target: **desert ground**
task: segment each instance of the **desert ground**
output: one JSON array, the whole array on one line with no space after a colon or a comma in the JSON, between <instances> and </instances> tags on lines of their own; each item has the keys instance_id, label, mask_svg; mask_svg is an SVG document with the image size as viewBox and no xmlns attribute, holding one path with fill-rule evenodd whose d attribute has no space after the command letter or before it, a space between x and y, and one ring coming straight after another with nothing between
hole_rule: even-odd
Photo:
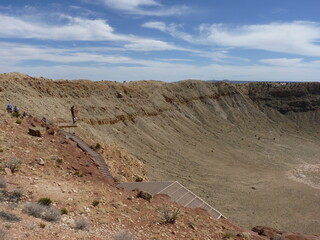
<instances>
[{"instance_id":1,"label":"desert ground","mask_svg":"<svg viewBox=\"0 0 320 240\"><path fill-rule=\"evenodd\" d=\"M319 196L320 192L320 130L319 126L320 114L320 85L316 83L268 83L236 84L224 82L217 83L189 80L177 83L167 83L156 81L145 81L121 83L103 81L95 82L84 80L73 81L41 79L36 79L23 74L11 73L0 76L0 103L3 110L8 102L17 105L28 113L39 118L46 117L50 123L71 122L70 107L75 104L78 108L78 126L75 130L76 134L92 144L99 143L106 146L117 146L132 155L132 159L142 162L146 169L146 179L160 181L177 180L203 198L232 221L248 229L257 225L264 225L287 231L310 233L319 233L320 221L318 215L320 211ZM115 177L124 181L133 181L130 177L117 172Z\"/></svg>"}]
</instances>

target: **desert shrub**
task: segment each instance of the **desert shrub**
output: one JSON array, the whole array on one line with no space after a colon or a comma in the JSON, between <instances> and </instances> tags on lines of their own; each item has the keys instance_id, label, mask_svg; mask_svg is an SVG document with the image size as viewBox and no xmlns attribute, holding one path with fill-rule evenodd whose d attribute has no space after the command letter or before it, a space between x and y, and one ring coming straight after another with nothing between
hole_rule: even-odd
<instances>
[{"instance_id":1,"label":"desert shrub","mask_svg":"<svg viewBox=\"0 0 320 240\"><path fill-rule=\"evenodd\" d=\"M38 200L38 203L45 206L50 206L52 202L53 201L49 198L42 198Z\"/></svg>"},{"instance_id":2,"label":"desert shrub","mask_svg":"<svg viewBox=\"0 0 320 240\"><path fill-rule=\"evenodd\" d=\"M0 149L0 153L4 152L4 151L1 147Z\"/></svg>"},{"instance_id":3,"label":"desert shrub","mask_svg":"<svg viewBox=\"0 0 320 240\"><path fill-rule=\"evenodd\" d=\"M137 195L137 198L141 198L146 200L149 201L151 200L152 196L150 193L142 191L139 191Z\"/></svg>"},{"instance_id":4,"label":"desert shrub","mask_svg":"<svg viewBox=\"0 0 320 240\"><path fill-rule=\"evenodd\" d=\"M62 216L63 215L67 215L68 213L67 209L66 208L62 208L61 211Z\"/></svg>"},{"instance_id":5,"label":"desert shrub","mask_svg":"<svg viewBox=\"0 0 320 240\"><path fill-rule=\"evenodd\" d=\"M44 223L40 223L39 226L41 228L45 228L46 226L46 224Z\"/></svg>"},{"instance_id":6,"label":"desert shrub","mask_svg":"<svg viewBox=\"0 0 320 240\"><path fill-rule=\"evenodd\" d=\"M31 203L27 203L24 208L23 211L25 213L34 217L43 219L47 221L57 221L61 216L61 211L58 209L54 207L50 206L46 206L38 203L33 202Z\"/></svg>"},{"instance_id":7,"label":"desert shrub","mask_svg":"<svg viewBox=\"0 0 320 240\"><path fill-rule=\"evenodd\" d=\"M37 218L40 218L42 215L44 211L45 208L46 207L38 203L30 202L31 203L27 203L24 207L23 212L31 216L33 216Z\"/></svg>"},{"instance_id":8,"label":"desert shrub","mask_svg":"<svg viewBox=\"0 0 320 240\"><path fill-rule=\"evenodd\" d=\"M0 240L6 240L7 238L7 234L3 227L0 227Z\"/></svg>"},{"instance_id":9,"label":"desert shrub","mask_svg":"<svg viewBox=\"0 0 320 240\"><path fill-rule=\"evenodd\" d=\"M64 160L64 159L59 157L59 158L56 159L56 161L58 164L62 164Z\"/></svg>"},{"instance_id":10,"label":"desert shrub","mask_svg":"<svg viewBox=\"0 0 320 240\"><path fill-rule=\"evenodd\" d=\"M1 188L5 189L7 186L6 180L5 179L1 177L0 180L0 188Z\"/></svg>"},{"instance_id":11,"label":"desert shrub","mask_svg":"<svg viewBox=\"0 0 320 240\"><path fill-rule=\"evenodd\" d=\"M19 188L16 189L15 188L12 194L12 198L19 201L19 199L20 201L24 193L23 189Z\"/></svg>"},{"instance_id":12,"label":"desert shrub","mask_svg":"<svg viewBox=\"0 0 320 240\"><path fill-rule=\"evenodd\" d=\"M19 119L17 119L16 122L16 124L21 124L23 122Z\"/></svg>"},{"instance_id":13,"label":"desert shrub","mask_svg":"<svg viewBox=\"0 0 320 240\"><path fill-rule=\"evenodd\" d=\"M12 192L9 192L4 190L2 193L2 196L1 196L3 200L13 203L12 202L18 203L21 199L21 198L23 195L23 190L21 189L16 189Z\"/></svg>"},{"instance_id":14,"label":"desert shrub","mask_svg":"<svg viewBox=\"0 0 320 240\"><path fill-rule=\"evenodd\" d=\"M82 217L75 219L74 222L74 229L79 230L84 230L88 231L89 229L89 225L90 225L88 220L86 218Z\"/></svg>"},{"instance_id":15,"label":"desert shrub","mask_svg":"<svg viewBox=\"0 0 320 240\"><path fill-rule=\"evenodd\" d=\"M95 199L92 203L93 206L95 207L99 205L100 201L96 200Z\"/></svg>"},{"instance_id":16,"label":"desert shrub","mask_svg":"<svg viewBox=\"0 0 320 240\"><path fill-rule=\"evenodd\" d=\"M56 208L52 206L46 206L42 216L41 218L47 221L52 222L59 220L61 216L61 210Z\"/></svg>"},{"instance_id":17,"label":"desert shrub","mask_svg":"<svg viewBox=\"0 0 320 240\"><path fill-rule=\"evenodd\" d=\"M95 147L94 148L94 149L99 150L102 148L101 144L100 143L96 143Z\"/></svg>"},{"instance_id":18,"label":"desert shrub","mask_svg":"<svg viewBox=\"0 0 320 240\"><path fill-rule=\"evenodd\" d=\"M0 219L1 219L5 221L12 222L18 222L22 220L20 218L13 214L2 211L0 211Z\"/></svg>"},{"instance_id":19,"label":"desert shrub","mask_svg":"<svg viewBox=\"0 0 320 240\"><path fill-rule=\"evenodd\" d=\"M224 234L223 239L225 240L230 239L234 237L234 234L229 232L228 232Z\"/></svg>"},{"instance_id":20,"label":"desert shrub","mask_svg":"<svg viewBox=\"0 0 320 240\"><path fill-rule=\"evenodd\" d=\"M137 239L132 233L127 230L122 230L120 231L116 233L115 232L114 239L117 240L135 240Z\"/></svg>"},{"instance_id":21,"label":"desert shrub","mask_svg":"<svg viewBox=\"0 0 320 240\"><path fill-rule=\"evenodd\" d=\"M167 206L166 205L159 209L158 210L158 211L161 217L164 222L165 223L174 224L179 216L180 209L179 208L175 208L171 209Z\"/></svg>"},{"instance_id":22,"label":"desert shrub","mask_svg":"<svg viewBox=\"0 0 320 240\"><path fill-rule=\"evenodd\" d=\"M21 116L22 115L18 112L14 112L13 111L12 116L17 118Z\"/></svg>"},{"instance_id":23,"label":"desert shrub","mask_svg":"<svg viewBox=\"0 0 320 240\"><path fill-rule=\"evenodd\" d=\"M12 173L16 171L17 171L17 169L21 166L22 162L20 159L13 158L15 159L11 159L4 162L4 166L5 168L9 168L12 172Z\"/></svg>"}]
</instances>

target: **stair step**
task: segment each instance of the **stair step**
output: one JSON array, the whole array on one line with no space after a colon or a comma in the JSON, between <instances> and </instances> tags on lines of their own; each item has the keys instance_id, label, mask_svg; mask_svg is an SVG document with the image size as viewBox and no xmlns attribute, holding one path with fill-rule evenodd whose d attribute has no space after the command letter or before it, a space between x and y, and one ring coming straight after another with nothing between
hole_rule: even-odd
<instances>
[{"instance_id":1,"label":"stair step","mask_svg":"<svg viewBox=\"0 0 320 240\"><path fill-rule=\"evenodd\" d=\"M77 143L78 146L84 151L91 156L94 160L99 166L99 170L101 171L104 176L108 177L112 177L109 171L109 169L103 158L100 154L96 152L92 149L83 141L78 137L73 134L66 132L62 130L63 133L65 134L66 138L70 139Z\"/></svg>"}]
</instances>

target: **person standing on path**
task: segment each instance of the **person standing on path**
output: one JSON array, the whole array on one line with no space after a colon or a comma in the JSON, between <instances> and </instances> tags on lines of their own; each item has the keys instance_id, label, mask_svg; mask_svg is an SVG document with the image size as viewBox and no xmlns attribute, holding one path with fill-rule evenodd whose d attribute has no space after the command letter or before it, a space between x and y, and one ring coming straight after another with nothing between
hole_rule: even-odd
<instances>
[{"instance_id":1,"label":"person standing on path","mask_svg":"<svg viewBox=\"0 0 320 240\"><path fill-rule=\"evenodd\" d=\"M74 105L73 105L70 110L71 111L72 119L73 124L76 124L78 111L77 107Z\"/></svg>"}]
</instances>

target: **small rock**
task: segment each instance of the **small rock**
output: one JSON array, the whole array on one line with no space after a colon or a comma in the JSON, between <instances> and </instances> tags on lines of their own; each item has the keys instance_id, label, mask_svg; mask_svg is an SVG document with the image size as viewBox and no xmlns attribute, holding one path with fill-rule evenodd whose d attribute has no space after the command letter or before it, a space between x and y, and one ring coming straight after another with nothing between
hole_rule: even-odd
<instances>
[{"instance_id":1,"label":"small rock","mask_svg":"<svg viewBox=\"0 0 320 240\"><path fill-rule=\"evenodd\" d=\"M116 96L118 98L123 98L123 94L122 93L117 91Z\"/></svg>"},{"instance_id":2,"label":"small rock","mask_svg":"<svg viewBox=\"0 0 320 240\"><path fill-rule=\"evenodd\" d=\"M29 128L28 134L32 136L41 137L42 137L43 133L43 129L38 127L32 127L34 128Z\"/></svg>"},{"instance_id":3,"label":"small rock","mask_svg":"<svg viewBox=\"0 0 320 240\"><path fill-rule=\"evenodd\" d=\"M139 176L137 176L135 180L135 182L143 182L144 178L143 180L143 177Z\"/></svg>"},{"instance_id":4,"label":"small rock","mask_svg":"<svg viewBox=\"0 0 320 240\"><path fill-rule=\"evenodd\" d=\"M11 176L12 174L12 173L11 169L7 168L4 168L4 170L6 174L7 175Z\"/></svg>"},{"instance_id":5,"label":"small rock","mask_svg":"<svg viewBox=\"0 0 320 240\"><path fill-rule=\"evenodd\" d=\"M39 165L43 165L41 166L45 165L45 163L43 159L42 158L38 158L40 159L37 159Z\"/></svg>"},{"instance_id":6,"label":"small rock","mask_svg":"<svg viewBox=\"0 0 320 240\"><path fill-rule=\"evenodd\" d=\"M249 232L243 232L239 233L235 236L247 239L250 239L251 235Z\"/></svg>"},{"instance_id":7,"label":"small rock","mask_svg":"<svg viewBox=\"0 0 320 240\"><path fill-rule=\"evenodd\" d=\"M124 176L120 175L116 175L114 178L114 181L119 183L122 182L127 182L127 180Z\"/></svg>"},{"instance_id":8,"label":"small rock","mask_svg":"<svg viewBox=\"0 0 320 240\"><path fill-rule=\"evenodd\" d=\"M188 224L188 228L189 227L194 230L196 230L195 224L191 222Z\"/></svg>"},{"instance_id":9,"label":"small rock","mask_svg":"<svg viewBox=\"0 0 320 240\"><path fill-rule=\"evenodd\" d=\"M90 212L91 211L90 208L89 208L85 206L83 206L83 210L86 212Z\"/></svg>"},{"instance_id":10,"label":"small rock","mask_svg":"<svg viewBox=\"0 0 320 240\"><path fill-rule=\"evenodd\" d=\"M54 129L53 128L49 128L47 131L48 134L50 135L54 135L55 133Z\"/></svg>"}]
</instances>

